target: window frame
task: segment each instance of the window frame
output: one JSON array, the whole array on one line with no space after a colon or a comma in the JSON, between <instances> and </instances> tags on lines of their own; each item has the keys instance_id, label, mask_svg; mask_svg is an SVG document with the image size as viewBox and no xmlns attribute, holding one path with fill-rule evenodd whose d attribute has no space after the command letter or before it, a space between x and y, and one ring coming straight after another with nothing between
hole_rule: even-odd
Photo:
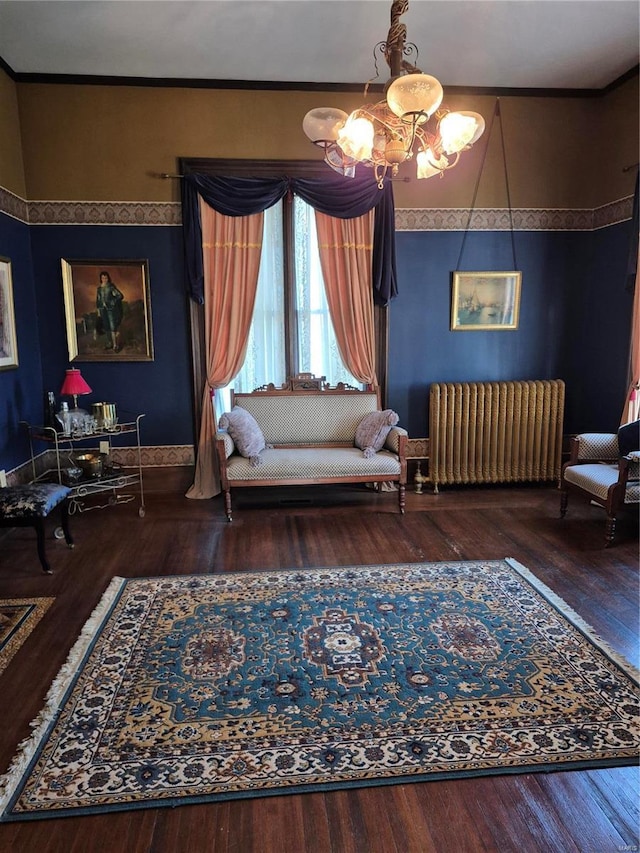
<instances>
[{"instance_id":1,"label":"window frame","mask_svg":"<svg viewBox=\"0 0 640 853\"><path fill-rule=\"evenodd\" d=\"M210 176L320 178L327 175L328 166L321 160L261 160L206 158L179 158L179 176L196 173ZM190 299L190 323L195 436L199 435L202 410L202 390L206 381L206 357L204 337L204 308ZM284 255L285 319L285 356L288 365L298 364L297 336L291 332L295 329L294 280L294 257L293 240L288 238ZM381 401L384 409L386 403L388 352L388 309L374 303L374 315L376 366ZM293 230L293 200L286 196L283 200L283 231L291 237Z\"/></svg>"}]
</instances>

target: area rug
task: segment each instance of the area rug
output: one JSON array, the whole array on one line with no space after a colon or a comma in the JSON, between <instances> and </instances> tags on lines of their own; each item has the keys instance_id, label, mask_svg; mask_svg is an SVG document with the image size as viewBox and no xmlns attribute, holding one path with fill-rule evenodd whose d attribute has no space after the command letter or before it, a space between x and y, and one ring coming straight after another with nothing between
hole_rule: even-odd
<instances>
[{"instance_id":1,"label":"area rug","mask_svg":"<svg viewBox=\"0 0 640 853\"><path fill-rule=\"evenodd\" d=\"M637 673L602 644L579 618L516 561L507 559L494 561L383 565L138 579L114 579L52 687L32 737L24 743L3 781L0 803L4 821L338 788L461 777L483 774L610 766L636 762L639 746Z\"/></svg>"},{"instance_id":2,"label":"area rug","mask_svg":"<svg viewBox=\"0 0 640 853\"><path fill-rule=\"evenodd\" d=\"M53 602L55 598L35 598L33 599L0 599L0 674L4 671L11 660Z\"/></svg>"}]
</instances>

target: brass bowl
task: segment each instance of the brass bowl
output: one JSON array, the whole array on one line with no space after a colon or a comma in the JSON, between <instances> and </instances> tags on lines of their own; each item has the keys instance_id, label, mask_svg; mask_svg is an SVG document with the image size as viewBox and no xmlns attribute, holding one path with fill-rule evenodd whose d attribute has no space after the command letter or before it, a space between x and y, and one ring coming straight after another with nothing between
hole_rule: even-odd
<instances>
[{"instance_id":1,"label":"brass bowl","mask_svg":"<svg viewBox=\"0 0 640 853\"><path fill-rule=\"evenodd\" d=\"M85 477L99 477L102 473L102 461L101 456L89 453L77 455L75 458L75 462L82 470Z\"/></svg>"}]
</instances>

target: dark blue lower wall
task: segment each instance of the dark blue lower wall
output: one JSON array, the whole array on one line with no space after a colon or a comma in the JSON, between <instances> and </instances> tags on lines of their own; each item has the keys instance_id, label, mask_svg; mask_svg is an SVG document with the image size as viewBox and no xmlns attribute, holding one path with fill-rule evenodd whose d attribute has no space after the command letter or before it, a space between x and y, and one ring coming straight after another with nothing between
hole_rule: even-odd
<instances>
[{"instance_id":1,"label":"dark blue lower wall","mask_svg":"<svg viewBox=\"0 0 640 853\"><path fill-rule=\"evenodd\" d=\"M630 344L632 328L633 292L627 288L627 262L631 232L631 221L584 235L572 256L572 273L565 298L567 320L562 344L561 357L568 378L566 432L609 431L618 428L628 388Z\"/></svg>"},{"instance_id":2,"label":"dark blue lower wall","mask_svg":"<svg viewBox=\"0 0 640 853\"><path fill-rule=\"evenodd\" d=\"M191 444L194 440L188 304L183 279L181 229L176 227L70 226L36 226L31 229L36 289L41 316L40 337L43 356L42 375L44 388L59 392L68 360L61 268L61 259L148 259L150 296L155 356L153 362L74 362L73 366L79 367L94 393L81 402L84 407L95 401L113 400L122 411L146 414L142 424L142 442L146 445Z\"/></svg>"},{"instance_id":3,"label":"dark blue lower wall","mask_svg":"<svg viewBox=\"0 0 640 853\"><path fill-rule=\"evenodd\" d=\"M626 388L632 297L625 287L630 221L593 232L515 232L516 267L523 272L519 329L512 331L450 332L451 273L458 265L463 236L460 232L398 232L397 237L399 295L389 308L389 366L387 405L397 411L412 436L427 436L429 386L432 382L562 378L567 386L565 432L615 429L620 419ZM29 459L28 443L18 421L41 422L44 390L59 392L68 362L61 259L148 259L155 358L153 362L75 362L95 392L85 401L111 400L122 410L145 413L141 437L144 445L194 444L189 307L184 288L181 228L165 226L28 226L0 213L0 254L12 259L20 366L0 373L0 467L9 469ZM460 270L512 269L514 265L510 233L474 232L467 234Z\"/></svg>"},{"instance_id":4,"label":"dark blue lower wall","mask_svg":"<svg viewBox=\"0 0 640 853\"><path fill-rule=\"evenodd\" d=\"M30 231L28 226L0 212L0 255L11 260L14 305L16 324L18 359L18 367L0 371L0 468L10 470L29 458L29 447L26 431L20 427L20 420L31 421L42 419L43 391L37 298L34 285Z\"/></svg>"},{"instance_id":5,"label":"dark blue lower wall","mask_svg":"<svg viewBox=\"0 0 640 853\"><path fill-rule=\"evenodd\" d=\"M460 255L462 234L449 232L402 232L397 235L399 295L389 308L389 345L388 406L398 412L401 422L413 436L428 436L428 395L431 382L494 381L520 379L563 379L566 384L565 432L616 429L619 422L625 397L627 364L631 326L632 295L624 289L630 222L594 232L515 232L516 266L523 273L518 330L478 331L450 331L451 279ZM509 233L477 232L468 234L460 264L462 270L511 270L514 265Z\"/></svg>"}]
</instances>

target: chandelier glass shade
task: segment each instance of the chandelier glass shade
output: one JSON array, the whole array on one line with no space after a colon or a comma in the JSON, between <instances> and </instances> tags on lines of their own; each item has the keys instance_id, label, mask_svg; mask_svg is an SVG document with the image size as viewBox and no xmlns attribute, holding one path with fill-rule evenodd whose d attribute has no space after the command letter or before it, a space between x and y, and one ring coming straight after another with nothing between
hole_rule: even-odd
<instances>
[{"instance_id":1,"label":"chandelier glass shade","mask_svg":"<svg viewBox=\"0 0 640 853\"><path fill-rule=\"evenodd\" d=\"M408 0L393 0L391 8L391 25L386 42L380 42L374 49L374 56L380 52L389 66L392 75L385 86L385 98L377 103L366 104L357 108L350 114L334 107L319 107L308 112L303 121L303 131L313 143L323 148L326 163L341 175L354 177L356 165L360 163L372 168L380 188L388 172L395 177L401 164L415 157L417 177L422 179L440 175L457 164L461 152L471 147L484 132L485 122L481 115L472 111L451 112L442 106L443 90L439 80L423 72L404 58L418 53L415 45L406 42L406 26L398 19L408 10Z\"/></svg>"}]
</instances>

